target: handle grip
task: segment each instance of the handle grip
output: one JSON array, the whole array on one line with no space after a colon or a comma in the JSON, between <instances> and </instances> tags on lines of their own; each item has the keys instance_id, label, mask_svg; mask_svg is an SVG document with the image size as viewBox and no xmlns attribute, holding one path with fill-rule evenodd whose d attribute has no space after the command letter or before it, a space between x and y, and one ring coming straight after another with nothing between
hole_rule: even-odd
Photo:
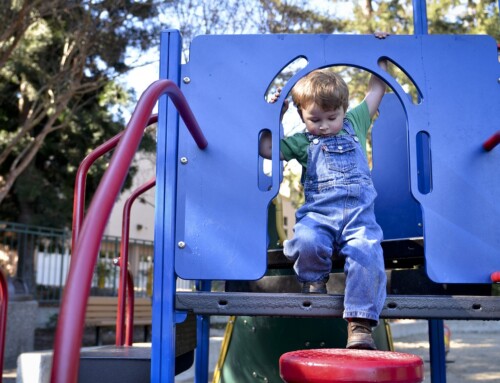
<instances>
[{"instance_id":1,"label":"handle grip","mask_svg":"<svg viewBox=\"0 0 500 383\"><path fill-rule=\"evenodd\" d=\"M496 271L491 274L491 279L493 283L500 283L500 271Z\"/></svg>"},{"instance_id":2,"label":"handle grip","mask_svg":"<svg viewBox=\"0 0 500 383\"><path fill-rule=\"evenodd\" d=\"M499 144L500 144L500 131L498 131L485 141L482 146L483 146L484 150L489 151L490 151L496 146Z\"/></svg>"}]
</instances>

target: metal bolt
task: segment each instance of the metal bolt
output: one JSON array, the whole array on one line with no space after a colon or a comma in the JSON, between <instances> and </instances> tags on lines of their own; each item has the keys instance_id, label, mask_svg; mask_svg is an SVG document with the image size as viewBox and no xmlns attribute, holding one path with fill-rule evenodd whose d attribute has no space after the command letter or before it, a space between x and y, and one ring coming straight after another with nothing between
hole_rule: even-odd
<instances>
[{"instance_id":1,"label":"metal bolt","mask_svg":"<svg viewBox=\"0 0 500 383\"><path fill-rule=\"evenodd\" d=\"M179 241L178 243L178 247L181 249L185 248L186 247L186 243L182 241Z\"/></svg>"},{"instance_id":2,"label":"metal bolt","mask_svg":"<svg viewBox=\"0 0 500 383\"><path fill-rule=\"evenodd\" d=\"M418 227L422 227L423 226L422 223L418 223Z\"/></svg>"},{"instance_id":3,"label":"metal bolt","mask_svg":"<svg viewBox=\"0 0 500 383\"><path fill-rule=\"evenodd\" d=\"M306 342L305 343L305 347L310 347L310 342L308 341Z\"/></svg>"},{"instance_id":4,"label":"metal bolt","mask_svg":"<svg viewBox=\"0 0 500 383\"><path fill-rule=\"evenodd\" d=\"M183 82L186 84L189 84L191 81L190 77L187 77L187 76L183 78Z\"/></svg>"},{"instance_id":5,"label":"metal bolt","mask_svg":"<svg viewBox=\"0 0 500 383\"><path fill-rule=\"evenodd\" d=\"M257 373L254 371L253 373L252 371L252 375L255 379L257 377Z\"/></svg>"},{"instance_id":6,"label":"metal bolt","mask_svg":"<svg viewBox=\"0 0 500 383\"><path fill-rule=\"evenodd\" d=\"M188 163L188 161L187 157L181 157L180 161L182 165L183 163L184 165Z\"/></svg>"},{"instance_id":7,"label":"metal bolt","mask_svg":"<svg viewBox=\"0 0 500 383\"><path fill-rule=\"evenodd\" d=\"M324 347L325 346L325 342L320 342L320 347Z\"/></svg>"}]
</instances>

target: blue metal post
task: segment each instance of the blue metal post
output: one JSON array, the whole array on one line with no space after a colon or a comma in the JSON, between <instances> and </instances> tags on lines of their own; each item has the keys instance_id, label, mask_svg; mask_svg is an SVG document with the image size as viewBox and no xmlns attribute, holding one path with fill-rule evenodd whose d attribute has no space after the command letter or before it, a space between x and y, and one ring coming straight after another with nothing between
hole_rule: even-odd
<instances>
[{"instance_id":1,"label":"blue metal post","mask_svg":"<svg viewBox=\"0 0 500 383\"><path fill-rule=\"evenodd\" d=\"M210 315L197 315L197 347L195 353L195 383L206 383L209 379L208 375L209 365L210 328ZM211 291L211 281L200 281L198 290L205 291Z\"/></svg>"},{"instance_id":2,"label":"blue metal post","mask_svg":"<svg viewBox=\"0 0 500 383\"><path fill-rule=\"evenodd\" d=\"M431 383L446 383L446 366L445 353L444 330L444 323L442 319L430 319L428 322L429 339L430 349L431 375Z\"/></svg>"},{"instance_id":3,"label":"blue metal post","mask_svg":"<svg viewBox=\"0 0 500 383\"><path fill-rule=\"evenodd\" d=\"M155 230L154 280L153 291L152 316L151 383L167 383L174 382L175 376L175 333L177 318L175 311L175 283L174 264L175 236L175 217L177 153L177 141L179 116L172 102L166 96L162 96L159 101L157 144L157 152ZM160 61L160 78L173 80L178 85L180 81L181 39L179 31L170 30L162 33L161 38Z\"/></svg>"},{"instance_id":4,"label":"blue metal post","mask_svg":"<svg viewBox=\"0 0 500 383\"><path fill-rule=\"evenodd\" d=\"M426 0L413 0L413 10L414 30L414 34L421 35L428 34L428 24L427 19Z\"/></svg>"}]
</instances>

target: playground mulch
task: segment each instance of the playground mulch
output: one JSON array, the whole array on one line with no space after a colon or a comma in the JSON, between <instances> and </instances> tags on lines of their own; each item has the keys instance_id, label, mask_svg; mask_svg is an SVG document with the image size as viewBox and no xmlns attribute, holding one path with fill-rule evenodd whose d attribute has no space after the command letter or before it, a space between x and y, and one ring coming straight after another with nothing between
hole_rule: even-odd
<instances>
[{"instance_id":1,"label":"playground mulch","mask_svg":"<svg viewBox=\"0 0 500 383\"><path fill-rule=\"evenodd\" d=\"M447 383L469 383L500 382L500 366L498 362L498 357L500 350L500 321L466 321L453 320L445 322L451 330L451 336L450 349L446 356ZM423 332L411 334L410 335L394 338L394 344L396 351L411 353L419 356L424 360L425 376L425 382L431 382L429 347L427 333Z\"/></svg>"}]
</instances>

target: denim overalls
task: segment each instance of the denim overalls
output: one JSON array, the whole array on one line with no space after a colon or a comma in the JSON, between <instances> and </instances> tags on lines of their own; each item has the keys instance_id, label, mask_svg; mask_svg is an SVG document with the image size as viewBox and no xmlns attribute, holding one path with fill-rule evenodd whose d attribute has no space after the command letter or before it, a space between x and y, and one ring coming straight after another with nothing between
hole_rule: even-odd
<instances>
[{"instance_id":1,"label":"denim overalls","mask_svg":"<svg viewBox=\"0 0 500 383\"><path fill-rule=\"evenodd\" d=\"M386 278L381 245L382 231L375 219L374 210L374 200L376 195L366 157L348 120L344 120L343 128L348 134L332 136L314 136L307 133L309 141L307 170L304 181L305 203L296 213L297 222L294 228L294 238L284 242L284 252L287 257L295 262L294 268L300 282L327 280L332 266L331 256L334 252L345 258L346 285L344 303L344 318L364 318L378 321L386 296Z\"/></svg>"}]
</instances>

